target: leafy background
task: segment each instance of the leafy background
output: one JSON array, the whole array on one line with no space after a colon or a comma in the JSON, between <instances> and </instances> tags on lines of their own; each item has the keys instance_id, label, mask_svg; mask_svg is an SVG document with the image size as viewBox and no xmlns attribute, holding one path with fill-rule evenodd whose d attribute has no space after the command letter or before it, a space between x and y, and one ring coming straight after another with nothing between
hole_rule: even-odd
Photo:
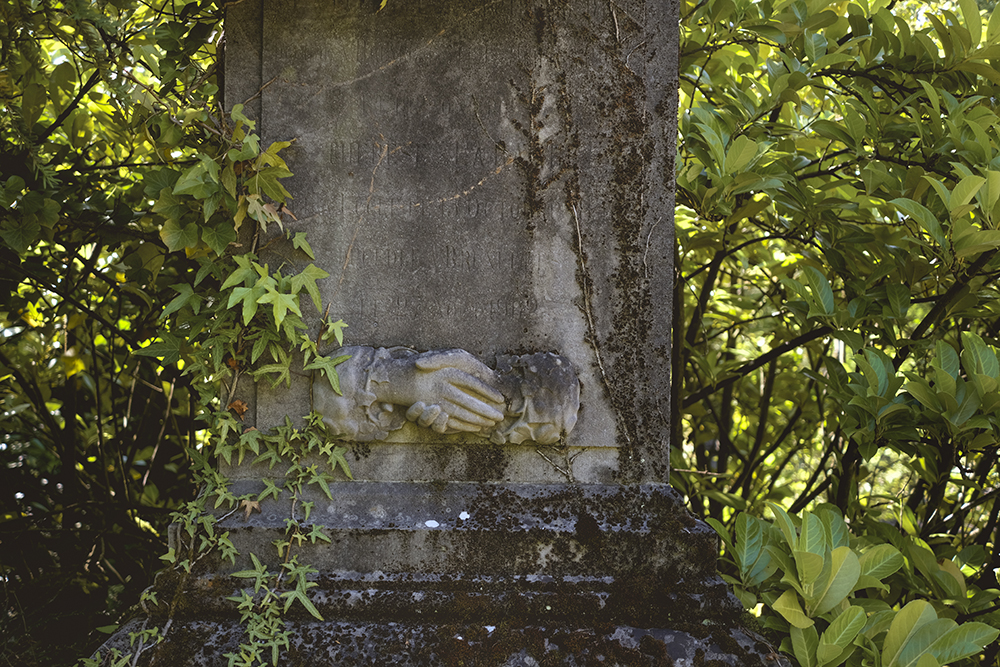
<instances>
[{"instance_id":1,"label":"leafy background","mask_svg":"<svg viewBox=\"0 0 1000 667\"><path fill-rule=\"evenodd\" d=\"M722 568L764 632L801 664L892 664L884 645L903 609L913 637L931 636L930 616L980 631L965 662L1000 665L988 628L1000 626L997 610L1000 372L995 346L1000 328L1000 170L997 101L1000 72L1000 15L986 2L681 1L681 92L677 222L678 244L674 382L677 413L672 482L724 534ZM258 436L243 432L235 448L218 433L239 432L239 407L225 391L242 371L280 379L290 363L284 343L306 331L303 297L320 274L281 276L248 257L239 265L229 255L257 249L259 227L283 223L296 252L310 254L283 202L281 146L261 147L250 123L218 108L224 5L214 2L0 0L0 566L5 614L0 615L0 662L13 665L68 664L93 650L132 607L161 565L170 516L192 518L196 481L211 475L211 458L253 452ZM861 562L894 562L884 587L852 588L828 610L808 584L840 582L832 563ZM949 655L911 650L922 667ZM843 643L856 621L863 608L867 625ZM884 610L893 614L884 628L868 622Z\"/></svg>"}]
</instances>

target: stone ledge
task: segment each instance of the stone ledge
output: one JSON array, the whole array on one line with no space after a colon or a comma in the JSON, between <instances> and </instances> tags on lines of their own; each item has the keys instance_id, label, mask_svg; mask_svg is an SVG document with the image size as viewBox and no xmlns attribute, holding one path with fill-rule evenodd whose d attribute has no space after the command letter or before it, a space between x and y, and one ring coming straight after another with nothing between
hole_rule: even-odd
<instances>
[{"instance_id":1,"label":"stone ledge","mask_svg":"<svg viewBox=\"0 0 1000 667\"><path fill-rule=\"evenodd\" d=\"M505 484L386 482L345 482L331 485L332 500L317 488L309 488L296 504L296 517L306 532L318 526L331 541L296 547L300 562L308 562L322 572L381 572L393 577L420 572L431 574L449 572L462 581L477 577L576 576L613 578L617 580L694 581L714 577L718 543L714 531L687 511L676 491L664 484L632 485ZM222 574L250 567L249 552L276 569L281 561L272 542L283 538L293 505L289 496L262 500L260 513L222 512L216 529L225 530L241 555L235 564L216 562L207 564L208 570ZM237 495L261 492L263 482L244 480L234 482L229 489ZM314 503L307 521L302 508L303 502ZM172 545L180 554L182 547L175 534Z\"/></svg>"},{"instance_id":2,"label":"stone ledge","mask_svg":"<svg viewBox=\"0 0 1000 667\"><path fill-rule=\"evenodd\" d=\"M398 622L289 621L285 628L290 631L290 648L282 653L282 667L388 665L407 667L453 666L472 667L535 667L543 665L622 667L650 666L681 667L786 667L790 664L760 638L738 627L724 627L712 624L680 624L669 630L608 624L584 629L576 625L516 626L505 624L433 624ZM234 622L174 621L167 631L168 641L148 649L133 664L137 667L152 665L218 666L228 664L224 653L236 651L243 636L243 628ZM126 633L139 630L143 624L136 618L100 649L105 653L112 647L131 652Z\"/></svg>"}]
</instances>

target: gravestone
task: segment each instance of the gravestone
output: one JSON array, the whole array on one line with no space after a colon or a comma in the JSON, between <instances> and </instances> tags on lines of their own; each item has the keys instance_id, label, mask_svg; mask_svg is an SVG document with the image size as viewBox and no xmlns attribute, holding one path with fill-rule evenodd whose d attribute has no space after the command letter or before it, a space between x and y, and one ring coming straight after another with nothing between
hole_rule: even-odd
<instances>
[{"instance_id":1,"label":"gravestone","mask_svg":"<svg viewBox=\"0 0 1000 667\"><path fill-rule=\"evenodd\" d=\"M386 6L359 0L242 0L228 8L224 75L226 106L244 102L264 142L295 140L283 153L292 171L290 207L329 278L319 282L325 309L348 324L340 366L342 394L318 377L296 377L291 387L243 386L247 424L265 430L317 408L348 447L353 480L333 485L332 500L316 491L310 522L322 527L333 543L303 544L295 553L320 571L310 595L324 621L300 611L289 619L292 641L282 664L524 664L767 664L769 649L737 624L741 608L715 571L717 548L713 532L689 513L669 485L670 345L673 281L673 196L677 79L677 0L391 0ZM152 610L146 622L171 624L169 640L143 657L157 664L221 664L244 637L234 604L223 599L246 583L228 575L248 566L251 551L276 570L283 562L271 544L285 532L287 498L263 500L260 514L227 513L220 524L243 555L188 577L166 576L157 586L174 604ZM259 491L280 472L249 463L222 467L235 494ZM268 262L301 267L306 259L278 234L265 244Z\"/></svg>"}]
</instances>

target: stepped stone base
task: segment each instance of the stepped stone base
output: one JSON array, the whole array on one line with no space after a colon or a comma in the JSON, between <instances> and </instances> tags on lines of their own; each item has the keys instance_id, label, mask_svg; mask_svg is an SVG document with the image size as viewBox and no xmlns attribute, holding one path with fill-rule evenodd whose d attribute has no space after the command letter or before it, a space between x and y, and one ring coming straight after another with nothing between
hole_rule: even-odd
<instances>
[{"instance_id":1,"label":"stepped stone base","mask_svg":"<svg viewBox=\"0 0 1000 667\"><path fill-rule=\"evenodd\" d=\"M698 625L668 629L650 629L611 625L584 628L562 625L541 626L393 623L326 621L294 621L287 624L292 636L290 649L283 653L279 663L282 667L345 666L366 665L416 667L433 666L494 667L533 667L541 665L628 667L645 665L683 667L773 666L783 664L760 639L740 629ZM169 640L142 653L138 665L227 665L226 653L237 651L244 629L234 621L188 621L173 624L169 631ZM120 650L129 650L127 636L108 643L104 650L116 644ZM143 621L137 619L123 628L124 632L140 630Z\"/></svg>"},{"instance_id":2,"label":"stepped stone base","mask_svg":"<svg viewBox=\"0 0 1000 667\"><path fill-rule=\"evenodd\" d=\"M739 626L743 610L716 572L717 545L713 531L687 511L678 495L667 484L607 485L354 482L333 485L333 501L320 492L296 502L314 502L308 521L296 515L307 531L317 524L332 541L295 548L300 560L320 569L309 597L325 620L317 622L302 606L293 604L286 621L292 639L280 665L778 665L768 645ZM107 646L128 650L128 633L146 624L168 634L168 641L144 651L136 665L222 665L245 637L234 602L227 600L252 583L231 573L249 567L251 551L274 572L283 562L270 542L282 536L293 505L288 497L264 500L259 515L230 514L218 523L243 555L236 562L202 560L191 574L164 572L156 583L158 605L120 630ZM263 482L234 481L234 493L248 493Z\"/></svg>"}]
</instances>

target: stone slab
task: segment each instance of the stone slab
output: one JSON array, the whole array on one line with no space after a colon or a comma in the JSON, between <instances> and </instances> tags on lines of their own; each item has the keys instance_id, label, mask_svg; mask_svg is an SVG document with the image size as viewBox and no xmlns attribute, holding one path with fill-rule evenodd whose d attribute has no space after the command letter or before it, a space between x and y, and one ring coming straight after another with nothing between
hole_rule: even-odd
<instances>
[{"instance_id":1,"label":"stone slab","mask_svg":"<svg viewBox=\"0 0 1000 667\"><path fill-rule=\"evenodd\" d=\"M394 665L405 667L532 667L548 665L619 667L788 667L791 663L758 637L741 629L688 623L669 630L607 624L598 628L558 624L543 626L515 626L480 624L436 625L410 621L396 623L291 621L286 629L290 631L290 647L280 662L285 667L328 665L343 667ZM214 620L210 621L177 621L169 630L169 641L147 648L133 664L137 667L160 665L213 666L227 664L226 653L238 650L243 629L233 621ZM132 653L124 632L103 647L104 652L113 647ZM138 631L143 625L138 619L124 626L125 631Z\"/></svg>"}]
</instances>

